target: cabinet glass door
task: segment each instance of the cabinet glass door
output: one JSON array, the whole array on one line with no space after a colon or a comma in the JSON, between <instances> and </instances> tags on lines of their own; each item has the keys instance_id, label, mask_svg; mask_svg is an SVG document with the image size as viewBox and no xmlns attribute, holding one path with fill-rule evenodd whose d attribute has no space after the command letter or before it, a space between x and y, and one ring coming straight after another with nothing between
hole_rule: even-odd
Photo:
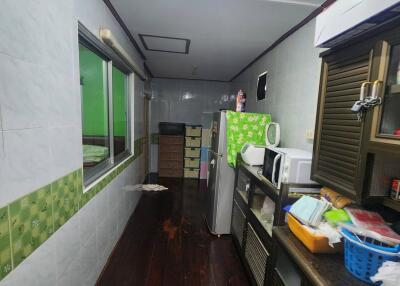
<instances>
[{"instance_id":1,"label":"cabinet glass door","mask_svg":"<svg viewBox=\"0 0 400 286\"><path fill-rule=\"evenodd\" d=\"M383 137L395 139L400 139L400 44L390 46L389 54L389 58L387 60L386 75L386 79L383 98L382 105L380 109L380 113L378 125L378 137Z\"/></svg>"}]
</instances>

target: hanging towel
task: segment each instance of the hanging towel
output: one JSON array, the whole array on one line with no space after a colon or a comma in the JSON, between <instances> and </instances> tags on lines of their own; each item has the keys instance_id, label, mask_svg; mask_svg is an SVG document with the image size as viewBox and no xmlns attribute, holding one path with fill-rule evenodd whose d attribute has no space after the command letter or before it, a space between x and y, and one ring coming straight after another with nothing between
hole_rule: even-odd
<instances>
[{"instance_id":1,"label":"hanging towel","mask_svg":"<svg viewBox=\"0 0 400 286\"><path fill-rule=\"evenodd\" d=\"M248 143L260 145L265 145L265 125L271 122L271 118L270 114L246 113L240 112L226 111L227 125L227 155L228 153L227 160L229 165L234 166L236 165L236 158L238 151L239 153L244 144Z\"/></svg>"}]
</instances>

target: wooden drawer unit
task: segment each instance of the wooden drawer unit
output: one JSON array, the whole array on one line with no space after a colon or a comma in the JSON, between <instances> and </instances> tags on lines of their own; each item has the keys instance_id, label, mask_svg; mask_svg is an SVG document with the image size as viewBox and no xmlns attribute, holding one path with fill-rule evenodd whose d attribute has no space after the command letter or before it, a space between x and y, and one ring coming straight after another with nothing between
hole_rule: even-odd
<instances>
[{"instance_id":1,"label":"wooden drawer unit","mask_svg":"<svg viewBox=\"0 0 400 286\"><path fill-rule=\"evenodd\" d=\"M161 167L163 168L174 169L178 169L182 170L183 166L183 164L182 160L160 160L159 162Z\"/></svg>"},{"instance_id":2,"label":"wooden drawer unit","mask_svg":"<svg viewBox=\"0 0 400 286\"><path fill-rule=\"evenodd\" d=\"M159 140L159 177L176 177L181 178L183 175L183 168L184 164L183 155L184 141L185 141L183 136L160 135Z\"/></svg>"},{"instance_id":3,"label":"wooden drawer unit","mask_svg":"<svg viewBox=\"0 0 400 286\"><path fill-rule=\"evenodd\" d=\"M183 162L183 150L179 150L181 151L173 152L160 152L159 157L159 161L166 161L171 160L175 161L179 160Z\"/></svg>"},{"instance_id":4,"label":"wooden drawer unit","mask_svg":"<svg viewBox=\"0 0 400 286\"><path fill-rule=\"evenodd\" d=\"M162 177L169 177L178 178L182 178L183 172L183 168L177 169L164 168L160 167L159 170L159 176Z\"/></svg>"},{"instance_id":5,"label":"wooden drawer unit","mask_svg":"<svg viewBox=\"0 0 400 286\"><path fill-rule=\"evenodd\" d=\"M200 168L200 159L192 158L185 158L184 161L184 167L187 168L198 168L196 169Z\"/></svg>"},{"instance_id":6,"label":"wooden drawer unit","mask_svg":"<svg viewBox=\"0 0 400 286\"><path fill-rule=\"evenodd\" d=\"M201 147L201 137L186 137L185 140L186 144L184 145L187 147Z\"/></svg>"},{"instance_id":7,"label":"wooden drawer unit","mask_svg":"<svg viewBox=\"0 0 400 286\"><path fill-rule=\"evenodd\" d=\"M185 147L184 156L184 157L189 158L200 158L200 154L201 148L191 148Z\"/></svg>"},{"instance_id":8,"label":"wooden drawer unit","mask_svg":"<svg viewBox=\"0 0 400 286\"><path fill-rule=\"evenodd\" d=\"M201 137L202 127L198 126L186 126L185 132L185 136L194 137Z\"/></svg>"},{"instance_id":9,"label":"wooden drawer unit","mask_svg":"<svg viewBox=\"0 0 400 286\"><path fill-rule=\"evenodd\" d=\"M183 150L183 145L177 145L173 144L171 145L159 145L160 152L163 153L178 153L182 154Z\"/></svg>"},{"instance_id":10,"label":"wooden drawer unit","mask_svg":"<svg viewBox=\"0 0 400 286\"><path fill-rule=\"evenodd\" d=\"M180 147L183 146L184 142L184 137L182 136L174 136L162 135L160 136L159 137L159 144L162 145L179 145Z\"/></svg>"}]
</instances>

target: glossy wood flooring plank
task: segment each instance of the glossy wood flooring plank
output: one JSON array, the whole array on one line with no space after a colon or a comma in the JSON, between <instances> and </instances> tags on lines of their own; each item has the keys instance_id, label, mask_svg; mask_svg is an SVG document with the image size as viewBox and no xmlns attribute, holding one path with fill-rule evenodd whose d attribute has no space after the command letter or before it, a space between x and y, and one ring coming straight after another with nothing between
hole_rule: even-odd
<instances>
[{"instance_id":1,"label":"glossy wood flooring plank","mask_svg":"<svg viewBox=\"0 0 400 286\"><path fill-rule=\"evenodd\" d=\"M239 286L245 286L249 284L230 236L225 236L218 238L209 233L204 219L206 187L195 180L167 179L162 177L158 182L168 187L168 191L157 193L144 193L134 213L130 219L123 234L99 280L97 285L101 286L105 285L172 286L224 286L228 285Z\"/></svg>"}]
</instances>

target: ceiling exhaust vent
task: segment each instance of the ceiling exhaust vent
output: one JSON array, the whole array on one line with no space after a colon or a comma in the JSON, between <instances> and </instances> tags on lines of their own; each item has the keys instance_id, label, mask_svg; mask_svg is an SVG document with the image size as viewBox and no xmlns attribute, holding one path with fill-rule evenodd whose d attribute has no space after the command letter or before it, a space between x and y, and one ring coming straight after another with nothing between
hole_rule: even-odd
<instances>
[{"instance_id":1,"label":"ceiling exhaust vent","mask_svg":"<svg viewBox=\"0 0 400 286\"><path fill-rule=\"evenodd\" d=\"M138 34L144 48L149 51L165 52L170 53L187 54L189 53L190 41L189 39L170 37L161 36L144 34Z\"/></svg>"}]
</instances>

